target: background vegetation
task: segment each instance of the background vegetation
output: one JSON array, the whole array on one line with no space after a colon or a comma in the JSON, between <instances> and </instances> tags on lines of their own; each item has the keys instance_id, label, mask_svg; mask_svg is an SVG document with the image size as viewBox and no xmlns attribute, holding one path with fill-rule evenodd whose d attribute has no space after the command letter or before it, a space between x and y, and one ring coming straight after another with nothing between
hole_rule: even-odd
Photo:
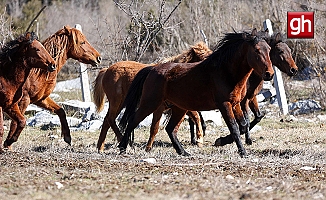
<instances>
[{"instance_id":1,"label":"background vegetation","mask_svg":"<svg viewBox=\"0 0 326 200\"><path fill-rule=\"evenodd\" d=\"M203 32L206 36L207 42L212 50L223 33L234 31L249 31L254 27L261 29L264 20L268 18L272 21L274 30L286 34L287 11L315 11L315 38L310 40L288 40L288 44L292 48L294 57L302 72L293 80L316 80L308 87L308 91L301 95L290 85L286 85L287 95L294 100L309 98L315 98L325 105L325 64L326 32L324 26L326 22L326 3L322 0L305 1L301 0L292 1L274 0L236 0L232 1L220 0L160 0L156 1L146 0L93 0L0 0L0 40L1 44L12 37L25 31L32 19L43 6L47 6L31 29L37 32L41 41L65 25L73 26L78 23L82 25L83 31L93 46L99 50L104 60L101 67L107 67L113 63L122 60L135 60L146 63L156 62L163 58L177 54L200 40L204 40ZM78 65L73 61L69 61L59 75L59 80L71 78L78 76ZM98 69L88 71L93 78L97 75ZM287 84L292 79L284 77Z\"/></svg>"}]
</instances>

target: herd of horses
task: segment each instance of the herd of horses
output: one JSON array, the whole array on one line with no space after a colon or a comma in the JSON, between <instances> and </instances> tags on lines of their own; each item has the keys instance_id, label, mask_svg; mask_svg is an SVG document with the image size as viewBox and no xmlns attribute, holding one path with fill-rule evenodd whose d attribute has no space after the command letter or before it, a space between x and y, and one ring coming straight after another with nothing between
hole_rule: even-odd
<instances>
[{"instance_id":1,"label":"herd of horses","mask_svg":"<svg viewBox=\"0 0 326 200\"><path fill-rule=\"evenodd\" d=\"M240 138L241 133L245 135L245 143L249 145L253 143L249 133L250 129L262 119L263 115L259 109L256 97L262 87L263 81L271 80L274 74L273 65L289 76L295 75L298 69L291 55L291 50L281 37L279 33L269 36L267 31L258 31L254 29L250 32L238 32L226 33L218 43L214 51L208 48L206 44L202 42L196 44L183 53L164 60L158 63L147 64L131 61L121 61L100 70L94 82L93 99L98 111L104 110L105 96L109 102L109 109L104 119L97 145L98 152L103 152L106 135L111 126L119 143L120 154L125 153L128 145L133 141L133 131L144 118L153 113L150 135L146 147L146 151L150 151L159 128L159 122L163 113L168 113L168 122L165 129L177 153L184 156L189 155L184 149L178 139L177 134L178 129L186 113L196 126L196 140L191 137L198 146L202 146L204 135L200 111L219 109L230 132L228 136L219 138L215 141L214 146L221 146L235 142L241 157L247 155ZM34 104L51 111L59 116L61 124L61 134L66 143L71 144L71 135L64 110L49 97L55 86L57 75L67 60L71 58L83 63L98 66L101 62L100 54L87 40L85 36L77 29L65 26L40 44L34 33L26 33L14 40L7 43L0 51L0 153L7 149L11 149L14 142L16 142L26 123L24 112L29 104ZM11 118L10 130L4 143L3 111ZM255 119L250 123L249 114L249 108L254 113ZM123 115L117 126L116 118L124 108Z\"/></svg>"}]
</instances>

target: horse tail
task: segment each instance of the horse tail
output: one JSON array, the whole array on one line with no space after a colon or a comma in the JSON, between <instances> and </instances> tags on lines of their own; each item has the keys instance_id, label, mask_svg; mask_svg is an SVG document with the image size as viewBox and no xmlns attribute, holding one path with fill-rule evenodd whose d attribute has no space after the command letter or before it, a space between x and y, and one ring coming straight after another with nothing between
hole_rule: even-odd
<instances>
[{"instance_id":1,"label":"horse tail","mask_svg":"<svg viewBox=\"0 0 326 200\"><path fill-rule=\"evenodd\" d=\"M123 115L121 119L120 118L119 127L121 132L125 132L125 130L130 119L135 113L138 107L142 94L143 85L148 75L152 69L154 67L146 67L142 69L136 74L136 75L129 89L125 99L122 107L125 108L124 114Z\"/></svg>"},{"instance_id":2,"label":"horse tail","mask_svg":"<svg viewBox=\"0 0 326 200\"><path fill-rule=\"evenodd\" d=\"M102 83L103 78L108 68L104 68L100 70L98 75L93 83L93 94L94 104L96 105L96 109L98 113L99 112L103 110L105 101L105 94Z\"/></svg>"}]
</instances>

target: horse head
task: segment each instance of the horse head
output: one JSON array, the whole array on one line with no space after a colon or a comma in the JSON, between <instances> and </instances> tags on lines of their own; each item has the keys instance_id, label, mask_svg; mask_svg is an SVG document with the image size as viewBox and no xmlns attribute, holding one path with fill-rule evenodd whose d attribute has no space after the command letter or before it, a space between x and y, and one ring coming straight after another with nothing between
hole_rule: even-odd
<instances>
[{"instance_id":1,"label":"horse head","mask_svg":"<svg viewBox=\"0 0 326 200\"><path fill-rule=\"evenodd\" d=\"M293 76L297 73L298 69L292 57L291 49L289 47L286 43L282 41L281 33L277 33L271 38L269 43L271 47L270 56L273 65L277 66L281 71L285 73L289 76Z\"/></svg>"},{"instance_id":2,"label":"horse head","mask_svg":"<svg viewBox=\"0 0 326 200\"><path fill-rule=\"evenodd\" d=\"M267 43L264 38L259 35L258 34L256 29L254 29L251 34L244 33L243 36L245 40L252 42L253 45L249 45L247 57L248 62L250 66L254 69L254 73L255 73L261 77L266 81L268 81L272 79L274 74L274 69L273 71L272 63L270 59L270 55L269 55L271 48Z\"/></svg>"},{"instance_id":3,"label":"horse head","mask_svg":"<svg viewBox=\"0 0 326 200\"><path fill-rule=\"evenodd\" d=\"M24 39L23 43L24 47L23 49L24 53L28 66L30 66L34 68L41 68L47 70L51 72L55 70L55 62L54 60L42 44L37 40L37 35L33 32L27 32Z\"/></svg>"},{"instance_id":4,"label":"horse head","mask_svg":"<svg viewBox=\"0 0 326 200\"><path fill-rule=\"evenodd\" d=\"M65 27L61 30L65 34L69 36L70 44L71 44L69 48L68 57L70 57L81 62L86 64L90 64L95 67L99 65L102 59L99 53L88 41L85 36L82 32L75 28L72 28L68 26L63 26Z\"/></svg>"},{"instance_id":5,"label":"horse head","mask_svg":"<svg viewBox=\"0 0 326 200\"><path fill-rule=\"evenodd\" d=\"M17 63L18 62L23 62L29 68L40 68L51 71L55 70L55 62L48 52L41 43L37 39L37 35L33 32L28 32L22 35L17 38L7 43L1 51L1 59L7 59L10 66L11 66L13 62Z\"/></svg>"}]
</instances>

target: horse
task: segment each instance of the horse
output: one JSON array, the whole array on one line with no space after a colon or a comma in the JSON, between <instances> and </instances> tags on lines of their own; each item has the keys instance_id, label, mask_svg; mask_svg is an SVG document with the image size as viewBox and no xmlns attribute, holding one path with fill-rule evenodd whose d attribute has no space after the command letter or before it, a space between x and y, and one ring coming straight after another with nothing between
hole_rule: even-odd
<instances>
[{"instance_id":1,"label":"horse","mask_svg":"<svg viewBox=\"0 0 326 200\"><path fill-rule=\"evenodd\" d=\"M190 155L183 148L177 137L177 129L188 110L197 111L219 109L225 122L227 125L232 136L236 142L239 154L242 157L247 155L240 139L240 132L237 120L244 120L242 114L240 103L246 94L247 86L247 81L250 75L254 73L265 80L271 80L274 74L269 55L270 47L264 39L258 34L256 28L250 33L246 32L238 33L226 33L223 38L219 41L214 52L203 61L195 63L167 63L152 67L146 67L139 71L132 83L129 89L123 105L125 111L119 123L119 127L124 134L122 140L119 144L120 154L125 154L132 130L148 115L158 110L163 103L170 107L172 111L170 119L165 129L168 134L173 146L178 154L185 156Z\"/></svg>"},{"instance_id":2,"label":"horse","mask_svg":"<svg viewBox=\"0 0 326 200\"><path fill-rule=\"evenodd\" d=\"M247 94L241 103L241 107L245 117L248 123L241 128L242 130L241 134L245 134L245 140L246 144L251 145L253 140L250 137L249 131L258 123L259 123L264 116L260 111L258 106L258 102L256 96L262 88L263 84L263 79L255 74L252 74L249 78L247 90ZM298 69L292 57L291 49L288 46L283 40L281 34L277 33L266 39L271 48L270 55L271 60L273 65L280 69L281 71L289 76L293 76L297 73ZM228 136L218 138L215 143L215 146L223 146L227 144L231 144L234 141L231 135L226 135ZM255 116L252 122L250 122L248 111L248 106Z\"/></svg>"},{"instance_id":3,"label":"horse","mask_svg":"<svg viewBox=\"0 0 326 200\"><path fill-rule=\"evenodd\" d=\"M17 130L21 130L24 128L26 121L24 117L21 113L16 103L22 96L22 87L31 71L32 67L38 68L44 70L55 71L55 61L38 40L36 34L33 32L26 32L26 33L7 43L1 48L0 55L0 153L4 152L2 145L4 132L3 121L3 111L7 113L12 120L20 121L17 127Z\"/></svg>"},{"instance_id":4,"label":"horse","mask_svg":"<svg viewBox=\"0 0 326 200\"><path fill-rule=\"evenodd\" d=\"M59 116L61 124L61 133L66 143L71 144L71 139L70 132L66 117L65 111L56 103L52 100L49 96L55 87L56 83L57 75L69 57L80 62L94 66L98 66L101 61L100 53L89 43L84 34L77 29L67 25L60 29L55 33L47 38L42 43L47 50L54 59L58 70L51 72L39 69L32 69L32 70L23 86L23 96L19 102L17 102L21 113L25 113L26 109L29 104L33 104L55 113ZM4 145L9 148L13 142L16 142L21 131L17 130L17 126L20 122L16 120L12 120L9 133Z\"/></svg>"},{"instance_id":5,"label":"horse","mask_svg":"<svg viewBox=\"0 0 326 200\"><path fill-rule=\"evenodd\" d=\"M103 122L99 138L97 144L98 151L103 153L104 147L104 142L109 128L111 127L115 134L119 143L122 138L120 131L115 121L116 118L121 111L124 98L125 98L132 81L136 75L138 71L147 66L156 64L145 64L133 61L120 61L107 68L104 68L100 70L93 84L93 98L98 112L102 111L104 107L105 94L109 102L109 108ZM213 52L202 42L198 42L187 50L180 54L169 58L164 59L159 63L176 62L184 63L189 62L196 62L204 59ZM196 121L197 126L197 137L201 137L202 133L200 131L200 123L198 126L198 118L196 112L188 112L189 116ZM157 135L153 133L158 131L158 127L154 127L155 122L160 120L154 116L151 128L151 134ZM146 148L148 152L150 149Z\"/></svg>"}]
</instances>

